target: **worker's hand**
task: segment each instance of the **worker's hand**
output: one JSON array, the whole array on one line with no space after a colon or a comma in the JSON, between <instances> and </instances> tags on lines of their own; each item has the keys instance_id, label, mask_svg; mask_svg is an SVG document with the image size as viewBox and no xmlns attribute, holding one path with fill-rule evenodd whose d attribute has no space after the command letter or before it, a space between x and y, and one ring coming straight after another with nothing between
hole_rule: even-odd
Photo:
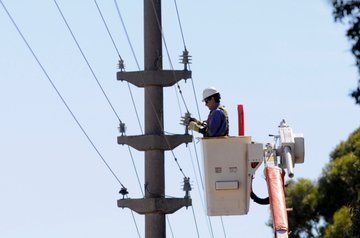
<instances>
[{"instance_id":1,"label":"worker's hand","mask_svg":"<svg viewBox=\"0 0 360 238\"><path fill-rule=\"evenodd\" d=\"M191 130L198 132L199 132L200 129L203 128L201 125L194 121L191 121L189 124L188 129Z\"/></svg>"},{"instance_id":2,"label":"worker's hand","mask_svg":"<svg viewBox=\"0 0 360 238\"><path fill-rule=\"evenodd\" d=\"M196 122L197 124L201 124L201 123L198 119L191 117L190 117L189 121L192 122Z\"/></svg>"},{"instance_id":3,"label":"worker's hand","mask_svg":"<svg viewBox=\"0 0 360 238\"><path fill-rule=\"evenodd\" d=\"M190 122L194 122L201 128L203 128L207 126L206 122L203 122L195 118L190 118Z\"/></svg>"}]
</instances>

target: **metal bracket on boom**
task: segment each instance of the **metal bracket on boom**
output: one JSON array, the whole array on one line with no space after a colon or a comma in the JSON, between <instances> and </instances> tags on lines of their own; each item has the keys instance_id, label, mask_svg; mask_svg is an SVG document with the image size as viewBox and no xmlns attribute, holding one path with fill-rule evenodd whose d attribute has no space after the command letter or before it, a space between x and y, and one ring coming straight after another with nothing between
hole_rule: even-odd
<instances>
[{"instance_id":1,"label":"metal bracket on boom","mask_svg":"<svg viewBox=\"0 0 360 238\"><path fill-rule=\"evenodd\" d=\"M295 163L304 163L304 138L302 134L294 134L292 130L288 125L285 120L281 120L279 127L279 135L269 135L274 137L275 141L275 145L273 146L269 143L266 145L266 149L264 150L265 168L266 179L269 195L273 221L273 226L276 238L288 238L288 221L284 188L284 177L285 175L284 168L286 168L290 178L294 177L294 167ZM276 146L277 142L279 142L278 146ZM276 159L280 156L280 160Z\"/></svg>"}]
</instances>

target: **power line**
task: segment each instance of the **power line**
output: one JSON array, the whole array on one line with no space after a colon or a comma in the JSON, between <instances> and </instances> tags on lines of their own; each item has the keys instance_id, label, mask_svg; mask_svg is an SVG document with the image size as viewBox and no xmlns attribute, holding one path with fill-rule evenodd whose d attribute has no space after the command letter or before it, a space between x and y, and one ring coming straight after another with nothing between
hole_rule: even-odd
<instances>
[{"instance_id":1,"label":"power line","mask_svg":"<svg viewBox=\"0 0 360 238\"><path fill-rule=\"evenodd\" d=\"M193 158L190 147L189 148L189 153L193 169L193 170L195 177L196 182L198 187L200 188L197 176L195 175L197 174L196 171ZM210 218L211 217L205 216L204 216L206 220L207 226L208 224L208 229L211 236L212 237L214 237L212 225ZM204 212L206 208L206 206L205 208L203 197L201 191L204 191L204 189L200 190L199 188L198 190L200 199L202 206ZM202 179L201 172L199 169L201 183L203 188L204 185L203 184ZM198 155L196 151L196 147L194 142L195 154L197 158L198 156Z\"/></svg>"},{"instance_id":2,"label":"power line","mask_svg":"<svg viewBox=\"0 0 360 238\"><path fill-rule=\"evenodd\" d=\"M133 47L125 24L123 18L116 0L114 0L114 1L117 11L119 17L124 30L129 44L134 58L137 65L139 72L140 70L140 66L138 61ZM170 149L176 163L181 173L182 173L185 178L186 176L177 159L173 151L174 150L170 148L170 145L168 140L165 134L164 135L164 137L166 142ZM165 133L163 126L161 123L160 119L156 113L156 117L161 128L162 132ZM170 230L173 237L175 237L174 236L169 218L166 215L166 218L170 227ZM151 98L149 98L149 101L152 108L155 112L155 108ZM141 73L139 76L144 83L144 79ZM144 89L145 91L148 90L146 87ZM147 189L146 186L145 189Z\"/></svg>"},{"instance_id":3,"label":"power line","mask_svg":"<svg viewBox=\"0 0 360 238\"><path fill-rule=\"evenodd\" d=\"M171 70L173 70L174 76L174 80L176 79L175 74L174 68L172 62L167 45L164 33L163 34L163 29L160 23L160 20L157 14L156 17L156 18L158 26L160 30L162 39L164 43L165 48L168 59L170 64ZM184 105L187 112L189 112L186 102L181 90L180 86L178 82L176 82L177 87L182 100ZM155 13L155 6L153 1L151 1L152 3L153 9Z\"/></svg>"},{"instance_id":4,"label":"power line","mask_svg":"<svg viewBox=\"0 0 360 238\"><path fill-rule=\"evenodd\" d=\"M80 52L87 65L91 72L98 85L102 92L108 103L115 115L121 123L123 123L122 122L119 116L113 106L104 90L97 77L95 73L85 55L70 27L61 9L56 0L54 0L54 2L60 14L70 33Z\"/></svg>"},{"instance_id":5,"label":"power line","mask_svg":"<svg viewBox=\"0 0 360 238\"><path fill-rule=\"evenodd\" d=\"M201 117L199 108L198 101L196 94L194 83L194 81L192 77L191 79L192 86L195 102L195 104L196 106L199 119L201 122ZM191 71L191 68L189 64L189 68Z\"/></svg>"},{"instance_id":6,"label":"power line","mask_svg":"<svg viewBox=\"0 0 360 238\"><path fill-rule=\"evenodd\" d=\"M194 210L193 206L191 206L194 219L195 223L196 230L198 238L199 237L200 238L200 236L197 222Z\"/></svg>"},{"instance_id":7,"label":"power line","mask_svg":"<svg viewBox=\"0 0 360 238\"><path fill-rule=\"evenodd\" d=\"M136 175L137 179L142 195L143 196L144 196L144 192L142 188L141 182L140 181L138 172L134 161L133 156L129 145L128 148L132 161L133 165Z\"/></svg>"},{"instance_id":8,"label":"power line","mask_svg":"<svg viewBox=\"0 0 360 238\"><path fill-rule=\"evenodd\" d=\"M94 0L94 2L100 15L103 22L105 26L109 36L117 53L121 61L122 59L122 58L118 49L112 36L105 20L96 0Z\"/></svg>"},{"instance_id":9,"label":"power line","mask_svg":"<svg viewBox=\"0 0 360 238\"><path fill-rule=\"evenodd\" d=\"M123 63L123 60L120 54L115 42L109 29L104 18L100 8L98 5L96 0L94 0L95 3L97 7L98 11L107 30L109 36L117 53L118 53L120 59ZM143 134L143 130L140 122L138 112L135 103L133 95L129 83L127 83L130 94L135 111L139 126L142 134ZM139 177L135 163L129 145L128 148L132 161L141 192L144 197L144 192L143 192ZM117 6L118 11L121 18L121 21L126 32L126 35L130 44L132 51L134 55L134 51L124 24L121 15ZM169 217L167 216L166 216L169 226L172 237L174 237L174 235L170 221ZM139 69L139 65L137 59L136 60Z\"/></svg>"},{"instance_id":10,"label":"power line","mask_svg":"<svg viewBox=\"0 0 360 238\"><path fill-rule=\"evenodd\" d=\"M185 39L182 27L180 16L177 4L177 2L178 1L174 0L175 10L176 8L177 17L178 21L181 34L184 47L184 49L187 49L185 41Z\"/></svg>"},{"instance_id":11,"label":"power line","mask_svg":"<svg viewBox=\"0 0 360 238\"><path fill-rule=\"evenodd\" d=\"M177 17L179 25L179 26L181 33L183 44L185 51L187 51L186 42L185 44L185 39L182 27L182 25L178 8L176 0L174 0L174 4L176 9ZM201 120L200 112L199 110L198 103L197 99L194 85L193 78L191 78L192 85L195 101L199 118ZM224 235L225 238L226 238L225 226L224 225L223 219L224 218L220 217L222 227ZM189 63L189 68L191 71L190 65ZM195 151L196 153L197 156L197 151ZM196 147L195 145L194 143L194 147Z\"/></svg>"},{"instance_id":12,"label":"power line","mask_svg":"<svg viewBox=\"0 0 360 238\"><path fill-rule=\"evenodd\" d=\"M131 41L128 33L127 30L126 26L123 20L122 15L120 11L119 7L116 0L114 0L114 4L115 4L118 15L120 19L122 25L128 42L133 56L135 60L138 70L140 70L140 66L137 58Z\"/></svg>"},{"instance_id":13,"label":"power line","mask_svg":"<svg viewBox=\"0 0 360 238\"><path fill-rule=\"evenodd\" d=\"M118 55L120 60L123 61L123 60L119 51L117 47L113 37L109 29L101 10L96 0L94 0L94 2L96 6L103 23L111 40L112 44ZM130 146L127 146L132 162L133 166L137 179L142 195L144 196L144 192L143 192L139 176L132 152L131 151ZM143 132L142 127L140 122L137 110L133 96L129 83L128 82L128 87L131 97L133 105L141 132L142 134Z\"/></svg>"},{"instance_id":14,"label":"power line","mask_svg":"<svg viewBox=\"0 0 360 238\"><path fill-rule=\"evenodd\" d=\"M123 62L123 60L120 54L115 42L109 29L106 22L104 17L98 4L96 0L94 0L95 3L102 20L105 26L109 36L115 49L118 54L121 61ZM129 83L127 83L128 87L131 97L132 101L136 114L136 115L141 132L143 135L143 130L140 122L139 117L137 110L132 92ZM137 180L142 194L144 197L144 192L143 192L136 166L131 152L130 146L128 146L128 149L132 160L133 166L136 174ZM169 226L172 237L174 237L173 229L172 228L169 217L167 216L166 216ZM129 41L129 37L126 30L126 34ZM133 48L131 44L131 46L133 52Z\"/></svg>"},{"instance_id":15,"label":"power line","mask_svg":"<svg viewBox=\"0 0 360 238\"><path fill-rule=\"evenodd\" d=\"M181 34L184 48L185 51L187 51L184 34L183 32L182 25L178 8L176 0L174 0L175 10L176 8L177 17ZM197 102L198 102L195 90L193 78L191 78L192 85L195 102L199 118L201 120L200 112L199 107ZM221 218L220 216L221 224L224 236L226 238L226 233L224 224L222 216ZM194 142L195 151L197 159L198 167L199 165L197 152L196 150L196 146ZM211 235L214 236L213 233L211 222L210 218L209 221L209 222L211 230ZM201 178L201 173L200 168L199 166L199 173L199 174ZM202 187L204 190L204 186L202 183ZM190 65L189 63L189 68L191 71ZM165 43L165 38L164 41ZM180 91L180 88L179 89ZM202 179L201 180L202 182Z\"/></svg>"},{"instance_id":16,"label":"power line","mask_svg":"<svg viewBox=\"0 0 360 238\"><path fill-rule=\"evenodd\" d=\"M178 21L179 25L179 28L181 33L184 49L186 51L187 51L187 47L186 44L183 30L182 25L182 24L179 12L177 2L178 1L174 0L174 3L176 11ZM191 78L192 85L194 97L195 97L195 103L196 105L199 118L201 121L201 119L197 98L194 85L193 78ZM190 65L189 63L189 70L191 70Z\"/></svg>"},{"instance_id":17,"label":"power line","mask_svg":"<svg viewBox=\"0 0 360 238\"><path fill-rule=\"evenodd\" d=\"M133 47L125 24L123 18L116 0L114 0L115 5L117 10L118 15L122 24L124 30L129 44L134 58L136 62L139 72L140 70L140 66L137 59L135 52ZM165 142L166 142L169 149L172 154L175 161L180 171L185 178L186 176L176 157L174 152L172 148L171 150L170 144L167 138L164 133ZM164 129L160 119L158 116L156 116L159 124L163 132L164 132ZM149 98L149 101L154 111L155 111L154 105L152 100L153 99ZM140 78L143 82L145 84L144 78L143 78L141 74L140 73ZM144 90L147 90L145 87Z\"/></svg>"},{"instance_id":18,"label":"power line","mask_svg":"<svg viewBox=\"0 0 360 238\"><path fill-rule=\"evenodd\" d=\"M2 0L0 0L0 2L3 8L7 14L17 31L21 37L34 58L40 67L46 77L61 100L76 123L83 133L94 149L103 162L117 181L121 185L122 189L123 189L127 190L123 184L120 180L116 175L104 158L99 151L80 123L73 112L64 99L54 83L36 55L19 28L10 13L7 9ZM132 210L131 212L133 219L139 238L141 238L137 223L134 216L133 211Z\"/></svg>"},{"instance_id":19,"label":"power line","mask_svg":"<svg viewBox=\"0 0 360 238\"><path fill-rule=\"evenodd\" d=\"M136 220L134 214L132 210L130 210L131 212L132 218L134 222L137 233L139 238L141 238L141 237L138 226L136 222Z\"/></svg>"},{"instance_id":20,"label":"power line","mask_svg":"<svg viewBox=\"0 0 360 238\"><path fill-rule=\"evenodd\" d=\"M100 8L96 0L94 0L94 2L101 17L102 21L103 22L109 36L116 51L119 57L121 63L123 60L117 47L113 37L109 29L104 17ZM143 131L142 126L140 122L138 111L136 106L132 91L129 83L127 81L128 88L132 102L134 108L138 123L140 129L142 134L143 134Z\"/></svg>"},{"instance_id":21,"label":"power line","mask_svg":"<svg viewBox=\"0 0 360 238\"><path fill-rule=\"evenodd\" d=\"M83 133L94 149L104 163L112 174L122 187L122 188L126 188L125 187L121 182L109 165L99 151L78 120L65 100L45 69L31 47L19 28L9 12L3 2L0 0L0 2L17 31L23 40L27 47L38 64L46 77L66 108L76 123Z\"/></svg>"},{"instance_id":22,"label":"power line","mask_svg":"<svg viewBox=\"0 0 360 238\"><path fill-rule=\"evenodd\" d=\"M118 55L120 60L123 60L118 49L106 22L101 10L96 0L94 0L94 2L101 17L102 21L103 22L109 36L116 51ZM132 152L131 151L130 146L127 146L131 159L136 176L140 190L143 196L144 196L144 192L143 192L139 176ZM142 127L140 122L137 110L134 99L132 93L129 83L128 82L128 87L131 97L136 114L141 133L143 133Z\"/></svg>"},{"instance_id":23,"label":"power line","mask_svg":"<svg viewBox=\"0 0 360 238\"><path fill-rule=\"evenodd\" d=\"M170 224L170 220L168 216L169 215L166 215L167 223L168 221L170 231L173 238L174 238L174 235L171 223Z\"/></svg>"},{"instance_id":24,"label":"power line","mask_svg":"<svg viewBox=\"0 0 360 238\"><path fill-rule=\"evenodd\" d=\"M156 18L158 26L161 32L161 34L164 44L167 54L170 65L174 73L174 77L175 79L175 74L174 69L170 56L169 51L167 46L165 37L161 26L160 21L157 15L156 14ZM179 93L180 94L185 107L187 112L189 112L186 102L183 95L179 84L177 83L176 83ZM213 238L214 236L212 226L210 218L208 218L210 227L211 235ZM154 12L156 12L154 3L152 0L152 4ZM194 217L195 221L195 224L197 224L195 215ZM185 42L183 40L185 49L186 49ZM177 162L177 160L175 157L175 161ZM180 20L179 22L181 22Z\"/></svg>"},{"instance_id":25,"label":"power line","mask_svg":"<svg viewBox=\"0 0 360 238\"><path fill-rule=\"evenodd\" d=\"M220 216L221 224L222 224L223 232L225 238L228 237L226 235L225 228L223 220L223 218L224 217Z\"/></svg>"}]
</instances>

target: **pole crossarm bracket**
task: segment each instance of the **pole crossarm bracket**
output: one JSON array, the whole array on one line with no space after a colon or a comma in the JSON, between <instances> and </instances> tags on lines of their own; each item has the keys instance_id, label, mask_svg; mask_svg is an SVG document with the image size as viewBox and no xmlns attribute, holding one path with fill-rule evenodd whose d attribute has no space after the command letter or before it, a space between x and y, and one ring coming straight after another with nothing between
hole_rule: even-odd
<instances>
[{"instance_id":1,"label":"pole crossarm bracket","mask_svg":"<svg viewBox=\"0 0 360 238\"><path fill-rule=\"evenodd\" d=\"M142 88L148 86L157 86L168 87L172 86L182 79L186 79L191 78L192 72L187 70L160 70L152 71L148 70L146 71L117 72L117 80L126 81L138 87Z\"/></svg>"},{"instance_id":2,"label":"pole crossarm bracket","mask_svg":"<svg viewBox=\"0 0 360 238\"><path fill-rule=\"evenodd\" d=\"M137 135L135 136L118 136L118 140L117 138L118 143L123 145L125 144L130 146L134 148L139 151L156 150L171 150L183 143L187 143L192 142L192 136L190 135Z\"/></svg>"},{"instance_id":3,"label":"pole crossarm bracket","mask_svg":"<svg viewBox=\"0 0 360 238\"><path fill-rule=\"evenodd\" d=\"M118 207L123 208L128 208L140 214L170 214L175 212L183 207L188 207L192 205L192 200L189 198L145 198L141 199L121 199L117 201Z\"/></svg>"}]
</instances>

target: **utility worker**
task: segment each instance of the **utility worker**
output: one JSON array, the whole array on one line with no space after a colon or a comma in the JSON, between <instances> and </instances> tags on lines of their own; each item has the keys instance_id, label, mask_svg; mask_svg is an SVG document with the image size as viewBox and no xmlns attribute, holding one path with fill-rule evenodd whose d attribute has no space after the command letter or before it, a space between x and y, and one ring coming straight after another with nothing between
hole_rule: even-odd
<instances>
[{"instance_id":1,"label":"utility worker","mask_svg":"<svg viewBox=\"0 0 360 238\"><path fill-rule=\"evenodd\" d=\"M202 122L194 118L191 118L188 128L191 130L198 132L204 135L204 137L209 137L228 136L229 132L229 123L227 110L224 106L220 105L220 101L221 97L219 92L215 87L210 87L203 90L203 101L210 111L208 118L206 122Z\"/></svg>"}]
</instances>

